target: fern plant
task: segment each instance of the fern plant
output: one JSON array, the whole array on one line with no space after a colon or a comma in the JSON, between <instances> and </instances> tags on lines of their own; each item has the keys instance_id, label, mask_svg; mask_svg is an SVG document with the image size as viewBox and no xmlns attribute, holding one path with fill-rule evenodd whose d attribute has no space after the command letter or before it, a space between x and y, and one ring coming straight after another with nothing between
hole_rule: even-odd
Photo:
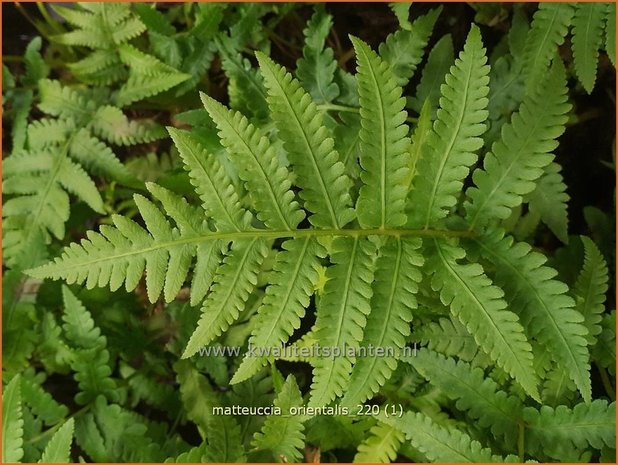
<instances>
[{"instance_id":1,"label":"fern plant","mask_svg":"<svg viewBox=\"0 0 618 465\"><path fill-rule=\"evenodd\" d=\"M85 6L57 11L78 29L54 37L58 44L93 49L80 63L106 62L100 83L93 73L74 74L85 86L42 78L32 96L46 117L29 123L26 138L5 161L5 252L12 269L4 274L3 351L3 461L200 462L402 461L437 462L612 461L615 455L615 314L610 296L613 223L601 211L585 210L588 235L569 235L567 190L559 155L563 133L578 120L570 74L573 69L587 92L592 91L599 47L611 54L612 23L606 5L541 4L528 25L525 7L513 7L510 30L488 54L483 29L472 23L460 41L456 33L433 37L451 12L447 4L411 18L410 4L391 5L399 27L375 47L351 34L347 43L355 66L346 66L335 16L328 7L316 6L303 28L296 27L305 10L282 5L108 6ZM86 233L66 234L70 192L97 214L113 213ZM296 69L277 64L277 23L286 17L298 32L288 42ZM47 375L68 379L70 399L59 403ZM44 260L52 236L68 245L51 261ZM573 58L556 53L572 25ZM124 186L116 199L113 183L105 203L98 183L112 181ZM172 100L176 103L165 117L154 111ZM478 13L483 21L499 10L493 6ZM147 144L148 157L141 156L136 144Z\"/></svg>"},{"instance_id":2,"label":"fern plant","mask_svg":"<svg viewBox=\"0 0 618 465\"><path fill-rule=\"evenodd\" d=\"M257 56L266 87L271 115L300 189L298 199L294 196L289 168L278 160L269 139L243 116L202 94L204 106L217 126L220 139L249 196L245 202L219 160L188 132L169 129L202 203L203 214L171 192L151 183L147 187L166 212L139 194L134 198L145 222L145 229L126 218L114 217L114 227L104 227L80 245L73 245L56 261L31 271L31 275L96 285L134 289L145 269L149 299L155 302L163 290L166 301L174 300L195 259L191 290L192 304L202 303L202 317L182 356L189 357L221 335L239 316L256 283L258 274L273 240L285 239L275 260L273 278L257 315L252 340L258 347L275 346L288 340L306 309L317 280L317 270L324 257L330 257L326 285L316 311L315 338L324 347L390 346L404 348L422 269L445 306L473 334L480 347L533 398L540 399L530 340L541 332L551 348L563 341L555 356L576 350L564 364L586 400L591 397L585 328L578 314L556 320L554 314L544 326L509 309L525 312L526 304L506 307L511 298L487 277L479 262L462 262L470 253L462 239L484 232L490 220L506 218L512 208L520 205L552 157L540 158L536 151L550 152L555 145L546 143L560 135L569 106L564 103L565 79L559 60L516 115L492 150L501 155L488 154L474 176L476 186L469 191L465 228L449 229L444 222L461 191L462 182L477 157L487 112L488 68L479 30L472 27L464 48L443 85L440 111L420 155L410 190L406 186L410 163L410 145L401 90L389 65L363 42L352 37L357 55L361 125L360 136L362 186L354 203L349 192L351 183L317 108L301 85L283 68L259 52ZM347 391L346 400L353 404L370 398L394 370L395 359L355 361L355 357L316 358L310 405L326 405ZM551 282L540 293L557 304L556 295L565 299L557 311L572 312L566 286ZM254 374L265 362L265 358L246 358L233 379L239 382ZM534 256L524 251L519 257L535 271L539 265ZM525 276L521 285L538 287L539 283ZM555 121L538 113L544 109L556 115ZM526 127L538 129L538 142ZM530 108L542 97L544 108ZM519 130L528 140L509 134ZM306 215L309 227L298 227ZM538 128L535 117L548 126ZM212 226L199 217L212 219ZM516 145L526 142L524 151Z\"/></svg>"}]
</instances>

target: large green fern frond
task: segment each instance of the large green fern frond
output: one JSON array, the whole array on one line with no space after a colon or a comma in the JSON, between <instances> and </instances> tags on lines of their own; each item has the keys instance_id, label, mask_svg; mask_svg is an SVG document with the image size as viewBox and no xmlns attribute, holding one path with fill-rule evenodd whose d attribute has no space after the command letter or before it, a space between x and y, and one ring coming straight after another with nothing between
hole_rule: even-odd
<instances>
[{"instance_id":1,"label":"large green fern frond","mask_svg":"<svg viewBox=\"0 0 618 465\"><path fill-rule=\"evenodd\" d=\"M572 45L575 70L578 78L588 93L591 93L596 80L597 71L598 51L601 46L607 4L596 2L588 3L577 3L573 19L573 32Z\"/></svg>"}]
</instances>

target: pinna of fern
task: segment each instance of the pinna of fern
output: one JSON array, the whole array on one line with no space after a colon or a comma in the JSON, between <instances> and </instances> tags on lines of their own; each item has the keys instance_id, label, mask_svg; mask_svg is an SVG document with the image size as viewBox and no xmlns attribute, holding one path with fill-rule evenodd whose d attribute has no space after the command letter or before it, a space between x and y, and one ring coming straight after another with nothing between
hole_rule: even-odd
<instances>
[{"instance_id":1,"label":"pinna of fern","mask_svg":"<svg viewBox=\"0 0 618 465\"><path fill-rule=\"evenodd\" d=\"M157 204L138 193L134 198L145 225L118 215L112 217L114 226L103 225L80 243L72 244L53 262L28 271L33 276L95 286L135 289L145 270L148 299L172 301L189 276L192 305L201 305L201 318L182 355L189 358L229 329L242 313L274 245L275 257L265 294L254 320L250 342L258 346L279 347L298 329L315 292L320 267L326 265L326 283L316 304L316 323L310 334L322 347L391 347L402 349L409 334L421 285L471 336L490 361L534 399L540 401L539 376L534 366L533 349L539 345L557 352L570 345L570 350L560 358L560 369L573 379L586 402L591 400L587 330L564 286L542 256L502 232L497 221L523 202L552 158L550 154L565 126L565 80L563 64L556 56L551 70L527 98L472 176L475 186L463 193L464 182L476 163L486 125L489 67L479 28L473 25L463 48L445 78L434 123L428 110L410 137L402 90L390 64L361 40L351 36L357 59L357 80L360 109L360 191L353 194L349 176L322 113L298 80L260 51L256 53L276 134L269 136L244 116L202 93L202 103L215 124L227 158L225 164L189 131L167 128L202 203L196 206L169 190L152 183L146 185ZM315 358L309 405L322 407L343 396L343 402L352 405L370 399L393 373L398 358L371 360L351 356ZM246 356L231 382L237 383L252 377L269 361L264 357ZM493 255L480 248L488 238L500 244ZM286 158L277 156L273 138L282 145ZM452 208L464 198L465 217ZM492 273L493 266L506 263L504 274ZM235 170L243 189L232 181L230 169ZM549 113L538 128L539 110ZM545 309L539 316L530 314L539 304ZM522 148L517 134L530 136Z\"/></svg>"}]
</instances>

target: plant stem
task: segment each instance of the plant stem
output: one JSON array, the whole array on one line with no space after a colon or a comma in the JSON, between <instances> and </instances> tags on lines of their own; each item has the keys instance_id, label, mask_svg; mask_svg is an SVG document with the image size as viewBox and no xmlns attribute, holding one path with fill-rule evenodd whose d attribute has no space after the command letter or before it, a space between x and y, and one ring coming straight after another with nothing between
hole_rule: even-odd
<instances>
[{"instance_id":1,"label":"plant stem","mask_svg":"<svg viewBox=\"0 0 618 465\"><path fill-rule=\"evenodd\" d=\"M36 436L26 441L25 440L25 444L32 444L37 442L49 435L53 434L65 424L69 420L87 411L91 408L93 404L88 404L64 419L65 420L57 423L57 424Z\"/></svg>"},{"instance_id":2,"label":"plant stem","mask_svg":"<svg viewBox=\"0 0 618 465\"><path fill-rule=\"evenodd\" d=\"M524 463L525 443L525 425L522 420L522 422L519 422L518 443L518 453L520 462Z\"/></svg>"},{"instance_id":3,"label":"plant stem","mask_svg":"<svg viewBox=\"0 0 618 465\"><path fill-rule=\"evenodd\" d=\"M605 390L609 398L613 401L615 400L615 391L612 385L607 373L605 369L597 364L596 364Z\"/></svg>"},{"instance_id":4,"label":"plant stem","mask_svg":"<svg viewBox=\"0 0 618 465\"><path fill-rule=\"evenodd\" d=\"M342 105L327 103L325 104L321 104L317 105L317 109L324 111L335 111L356 113L360 113L360 108L356 107ZM412 117L407 117L406 120L407 122L416 123L418 122L418 118Z\"/></svg>"}]
</instances>

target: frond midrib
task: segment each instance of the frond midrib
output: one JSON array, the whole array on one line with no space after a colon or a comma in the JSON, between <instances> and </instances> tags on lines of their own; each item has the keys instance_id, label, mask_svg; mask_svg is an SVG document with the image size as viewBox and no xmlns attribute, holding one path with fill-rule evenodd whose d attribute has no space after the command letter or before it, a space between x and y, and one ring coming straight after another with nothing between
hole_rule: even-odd
<instances>
[{"instance_id":1,"label":"frond midrib","mask_svg":"<svg viewBox=\"0 0 618 465\"><path fill-rule=\"evenodd\" d=\"M340 236L348 237L371 236L391 236L395 237L404 236L437 237L474 237L473 233L469 231L432 229L301 229L292 231L284 230L248 230L236 232L214 232L210 234L181 238L175 240L163 242L150 246L117 254L109 255L92 260L75 263L63 263L63 271L108 261L116 260L136 255L144 254L162 249L171 249L179 246L199 243L214 240L247 240L259 237L269 239ZM48 265L54 266L57 262L52 262Z\"/></svg>"}]
</instances>

